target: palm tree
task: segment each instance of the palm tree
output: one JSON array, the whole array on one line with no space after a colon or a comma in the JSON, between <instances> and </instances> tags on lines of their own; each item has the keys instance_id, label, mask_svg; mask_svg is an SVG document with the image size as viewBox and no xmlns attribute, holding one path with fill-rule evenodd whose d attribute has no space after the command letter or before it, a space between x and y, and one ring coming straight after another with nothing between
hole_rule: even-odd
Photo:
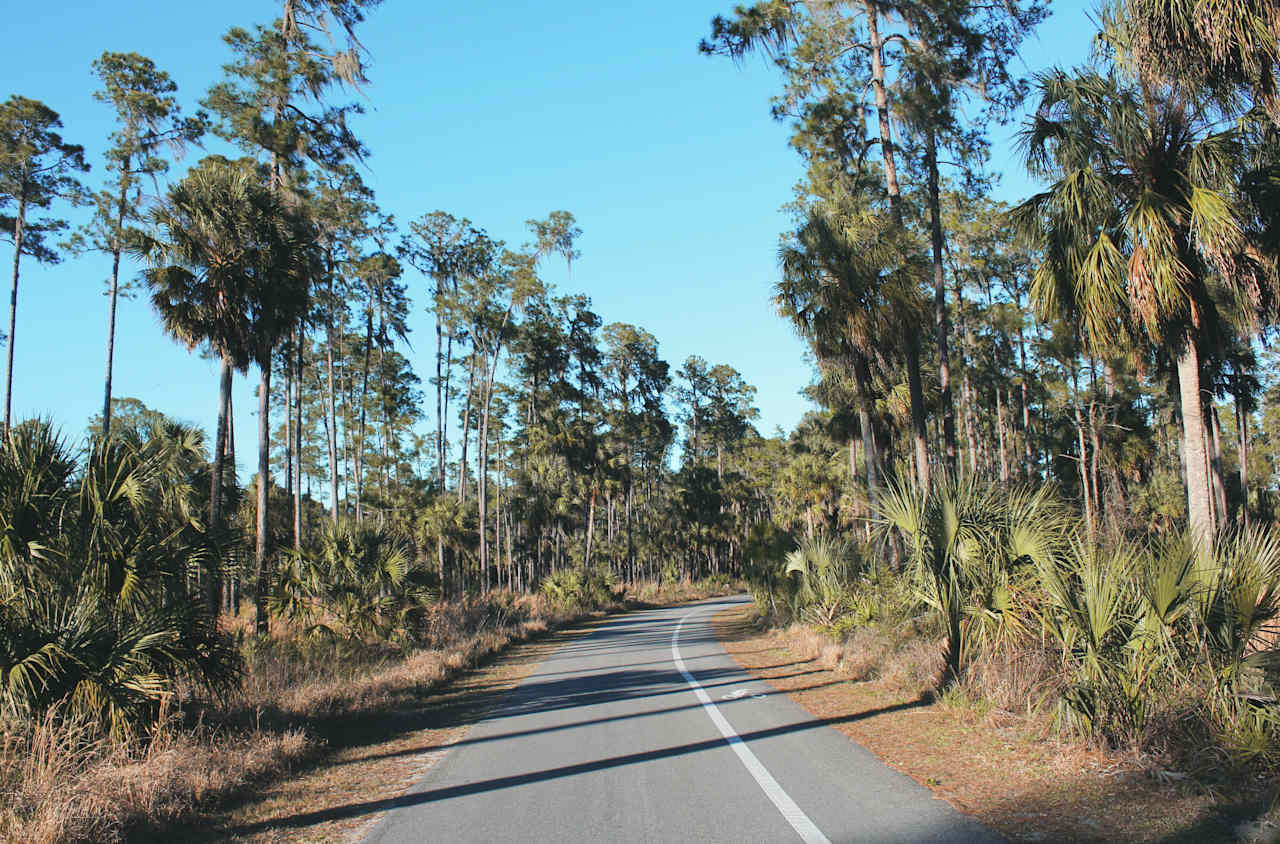
<instances>
[{"instance_id":1,"label":"palm tree","mask_svg":"<svg viewBox=\"0 0 1280 844\"><path fill-rule=\"evenodd\" d=\"M1040 77L1041 103L1023 136L1031 172L1053 183L1014 211L1015 222L1042 258L1032 280L1031 295L1042 315L1072 319L1092 349L1119 352L1145 342L1174 358L1180 395L1188 509L1193 536L1203 543L1218 529L1211 504L1202 389L1202 362L1221 321L1220 303L1230 296L1256 297L1266 271L1250 247L1238 191L1242 159L1235 129L1220 130L1209 121L1209 111L1170 88L1129 82L1115 71L1087 71L1073 77L1059 70Z\"/></svg>"},{"instance_id":2,"label":"palm tree","mask_svg":"<svg viewBox=\"0 0 1280 844\"><path fill-rule=\"evenodd\" d=\"M1262 106L1273 122L1280 126L1280 86L1276 71L1280 58L1280 3L1275 0L1221 3L1210 0L1114 0L1103 18L1109 29L1123 32L1128 52L1145 75L1179 84L1191 91L1209 90L1221 104L1247 107L1253 103Z\"/></svg>"},{"instance_id":3,"label":"palm tree","mask_svg":"<svg viewBox=\"0 0 1280 844\"><path fill-rule=\"evenodd\" d=\"M190 480L204 467L201 432L163 421L147 430L94 439L85 458L77 458L48 423L34 420L16 425L0 447L0 690L0 707L7 715L36 716L58 705L66 715L90 715L114 733L128 732L157 713L162 700L173 693L181 677L223 691L237 679L241 658L229 638L216 632L216 616L202 609L198 598L187 593L187 584L210 551L198 532Z\"/></svg>"},{"instance_id":4,"label":"palm tree","mask_svg":"<svg viewBox=\"0 0 1280 844\"><path fill-rule=\"evenodd\" d=\"M906 230L868 209L840 214L829 209L815 209L779 254L783 277L776 288L775 301L780 311L814 347L819 358L846 357L852 369L859 399L859 418L867 461L869 491L874 495L877 485L876 447L871 422L872 395L871 364L901 330L902 349L916 364L914 381L918 381L919 338L910 336L925 319L925 304L919 291L925 267L917 244L912 243ZM923 438L915 436L916 476L923 487L928 485L928 457ZM923 418L922 392L915 383L911 392L912 419ZM912 360L908 360L908 376L912 378Z\"/></svg>"},{"instance_id":5,"label":"palm tree","mask_svg":"<svg viewBox=\"0 0 1280 844\"><path fill-rule=\"evenodd\" d=\"M259 399L259 514L258 559L260 572L265 571L265 485L267 481L268 413L271 353L280 337L296 323L307 303L303 222L271 193L250 160L231 162L213 155L201 161L150 215L158 237L137 237L133 249L150 263L144 274L168 333L191 347L207 344L221 360L220 390L211 487L210 530L217 531L222 522L221 502L228 405L233 370L245 371L251 361L258 364L263 375ZM211 572L207 596L212 608L219 606L220 587Z\"/></svg>"}]
</instances>

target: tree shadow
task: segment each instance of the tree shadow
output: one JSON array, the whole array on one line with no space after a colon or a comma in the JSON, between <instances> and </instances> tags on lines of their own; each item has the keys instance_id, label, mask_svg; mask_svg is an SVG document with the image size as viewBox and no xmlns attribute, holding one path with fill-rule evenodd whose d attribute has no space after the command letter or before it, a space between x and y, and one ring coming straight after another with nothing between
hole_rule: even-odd
<instances>
[{"instance_id":1,"label":"tree shadow","mask_svg":"<svg viewBox=\"0 0 1280 844\"><path fill-rule=\"evenodd\" d=\"M1197 800L1193 806L1178 806L1177 799L1197 793L1200 787L1189 784L1163 786L1144 778L1112 779L1102 786L1069 776L1039 790L1021 793L987 807L982 815L998 819L1000 828L1016 837L1048 841L1099 842L1142 840L1171 844L1225 844L1244 840L1273 842L1280 839L1280 830L1261 820L1270 808L1270 800L1246 798L1215 805ZM1241 838L1241 830L1251 826L1258 835Z\"/></svg>"},{"instance_id":2,"label":"tree shadow","mask_svg":"<svg viewBox=\"0 0 1280 844\"><path fill-rule=\"evenodd\" d=\"M387 810L426 804L463 796L512 788L522 785L575 776L590 772L622 767L724 747L724 738L718 737L686 744L611 757L593 761L441 788L423 788L396 797L350 803L325 809L282 816L228 830L233 835L250 835L273 829L294 829L381 812ZM809 719L790 724L740 734L740 738L746 742L858 721L891 712L915 708L926 705L924 701L917 700L837 718Z\"/></svg>"}]
</instances>

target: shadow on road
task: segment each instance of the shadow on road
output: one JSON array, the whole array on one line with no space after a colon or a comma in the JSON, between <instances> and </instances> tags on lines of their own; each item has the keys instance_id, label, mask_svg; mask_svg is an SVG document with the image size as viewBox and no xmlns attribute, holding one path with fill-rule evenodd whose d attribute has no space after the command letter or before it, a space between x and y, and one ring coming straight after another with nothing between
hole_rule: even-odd
<instances>
[{"instance_id":1,"label":"shadow on road","mask_svg":"<svg viewBox=\"0 0 1280 844\"><path fill-rule=\"evenodd\" d=\"M232 830L235 834L248 835L274 828L295 828L478 793L494 791L526 784L573 776L594 771L631 765L724 747L724 739L718 738L638 753L621 755L596 761L523 774L501 777L452 787L414 791L394 798L351 803L322 810L280 817ZM866 711L853 716L835 719L814 719L770 729L743 733L741 737L745 742L874 717L881 714L927 705L924 700Z\"/></svg>"}]
</instances>

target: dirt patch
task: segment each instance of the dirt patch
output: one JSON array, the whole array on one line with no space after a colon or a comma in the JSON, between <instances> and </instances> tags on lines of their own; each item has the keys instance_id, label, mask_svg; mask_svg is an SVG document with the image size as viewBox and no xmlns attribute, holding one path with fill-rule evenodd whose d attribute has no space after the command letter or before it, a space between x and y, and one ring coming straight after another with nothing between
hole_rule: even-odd
<instances>
[{"instance_id":1,"label":"dirt patch","mask_svg":"<svg viewBox=\"0 0 1280 844\"><path fill-rule=\"evenodd\" d=\"M785 633L760 627L753 606L725 609L712 620L719 638L732 657L743 667L785 692L808 710L872 752L889 765L927 786L937 795L1014 841L1236 841L1232 822L1215 810L1215 795L1184 782L1159 783L1123 760L1098 750L1067 744L1032 732L1018 719L939 703L882 680L854 682L819 655L804 659L791 652Z\"/></svg>"}]
</instances>

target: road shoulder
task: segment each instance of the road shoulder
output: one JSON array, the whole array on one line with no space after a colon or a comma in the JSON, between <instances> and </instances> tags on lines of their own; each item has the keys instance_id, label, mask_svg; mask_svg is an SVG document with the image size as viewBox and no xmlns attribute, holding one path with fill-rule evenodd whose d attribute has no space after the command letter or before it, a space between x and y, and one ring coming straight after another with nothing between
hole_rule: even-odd
<instances>
[{"instance_id":1,"label":"road shoulder","mask_svg":"<svg viewBox=\"0 0 1280 844\"><path fill-rule=\"evenodd\" d=\"M787 649L784 635L754 625L755 609L749 604L719 612L712 623L721 642L735 662L776 688L893 767L931 789L933 793L1014 841L1234 841L1230 828L1213 816L1211 796L1184 785L1155 783L1108 754L1029 734L1015 719L992 713L984 715L936 702L918 703L918 696L878 681L851 682L820 664L820 659L801 659Z\"/></svg>"},{"instance_id":2,"label":"road shoulder","mask_svg":"<svg viewBox=\"0 0 1280 844\"><path fill-rule=\"evenodd\" d=\"M185 830L168 830L180 840L254 842L325 842L362 840L399 798L426 774L510 690L535 671L550 654L567 642L616 616L599 615L528 640L512 643L481 665L461 673L446 685L418 697L411 706L350 717L326 752L309 767L263 785L258 791L209 813Z\"/></svg>"}]
</instances>

